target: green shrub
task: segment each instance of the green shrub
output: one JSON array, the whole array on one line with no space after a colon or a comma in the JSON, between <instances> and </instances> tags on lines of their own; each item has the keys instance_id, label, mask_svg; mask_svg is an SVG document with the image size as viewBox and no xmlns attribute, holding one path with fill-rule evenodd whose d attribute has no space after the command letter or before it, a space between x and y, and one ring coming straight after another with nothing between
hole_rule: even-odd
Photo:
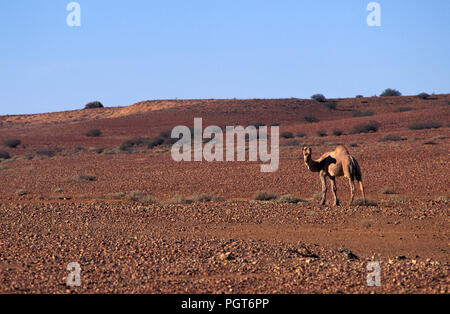
<instances>
[{"instance_id":1,"label":"green shrub","mask_svg":"<svg viewBox=\"0 0 450 314\"><path fill-rule=\"evenodd\" d=\"M85 105L85 109L89 109L102 108L104 107L102 103L98 101L94 101L92 102L91 102Z\"/></svg>"},{"instance_id":2,"label":"green shrub","mask_svg":"<svg viewBox=\"0 0 450 314\"><path fill-rule=\"evenodd\" d=\"M362 98L365 96L361 95L356 95L355 98Z\"/></svg>"},{"instance_id":3,"label":"green shrub","mask_svg":"<svg viewBox=\"0 0 450 314\"><path fill-rule=\"evenodd\" d=\"M4 143L4 145L11 148L15 148L21 144L21 140L17 139L9 139L11 140L6 140Z\"/></svg>"},{"instance_id":4,"label":"green shrub","mask_svg":"<svg viewBox=\"0 0 450 314\"><path fill-rule=\"evenodd\" d=\"M380 96L385 97L400 96L402 95L399 91L394 89L388 88L384 90L384 92L380 94Z\"/></svg>"},{"instance_id":5,"label":"green shrub","mask_svg":"<svg viewBox=\"0 0 450 314\"><path fill-rule=\"evenodd\" d=\"M322 94L315 94L311 96L311 100L312 99L319 102L324 102L326 101L326 97Z\"/></svg>"},{"instance_id":6,"label":"green shrub","mask_svg":"<svg viewBox=\"0 0 450 314\"><path fill-rule=\"evenodd\" d=\"M421 99L425 99L424 100L428 99L429 96L430 95L424 92L421 93L416 96Z\"/></svg>"},{"instance_id":7,"label":"green shrub","mask_svg":"<svg viewBox=\"0 0 450 314\"><path fill-rule=\"evenodd\" d=\"M89 137L97 137L101 136L102 132L98 129L92 129L88 131L87 131L85 135Z\"/></svg>"}]
</instances>

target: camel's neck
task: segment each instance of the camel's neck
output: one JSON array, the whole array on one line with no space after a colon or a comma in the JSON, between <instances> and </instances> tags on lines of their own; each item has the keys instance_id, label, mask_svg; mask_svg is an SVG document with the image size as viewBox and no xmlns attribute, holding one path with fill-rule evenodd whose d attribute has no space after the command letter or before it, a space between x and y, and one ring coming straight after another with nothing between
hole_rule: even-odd
<instances>
[{"instance_id":1,"label":"camel's neck","mask_svg":"<svg viewBox=\"0 0 450 314\"><path fill-rule=\"evenodd\" d=\"M313 160L312 159L310 154L309 156L305 157L304 156L304 160L305 164L310 171L315 172L319 172L321 170L319 166L319 163Z\"/></svg>"}]
</instances>

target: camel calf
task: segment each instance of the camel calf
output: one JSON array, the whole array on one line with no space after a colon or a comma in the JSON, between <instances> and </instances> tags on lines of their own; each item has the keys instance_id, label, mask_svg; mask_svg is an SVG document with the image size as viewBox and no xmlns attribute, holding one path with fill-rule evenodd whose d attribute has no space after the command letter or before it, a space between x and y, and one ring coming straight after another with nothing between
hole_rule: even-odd
<instances>
[{"instance_id":1,"label":"camel calf","mask_svg":"<svg viewBox=\"0 0 450 314\"><path fill-rule=\"evenodd\" d=\"M311 157L311 148L304 147L303 152L304 162L308 169L313 172L319 172L322 185L322 194L321 205L325 205L327 188L326 181L326 177L330 178L334 200L334 205L339 205L339 201L336 194L337 190L335 179L336 177L343 176L349 180L351 196L350 197L350 205L353 201L355 192L354 180L357 179L362 194L364 205L366 202L362 179L361 170L355 158L349 154L348 150L343 146L339 144L334 151L325 153L317 160L313 160Z\"/></svg>"}]
</instances>

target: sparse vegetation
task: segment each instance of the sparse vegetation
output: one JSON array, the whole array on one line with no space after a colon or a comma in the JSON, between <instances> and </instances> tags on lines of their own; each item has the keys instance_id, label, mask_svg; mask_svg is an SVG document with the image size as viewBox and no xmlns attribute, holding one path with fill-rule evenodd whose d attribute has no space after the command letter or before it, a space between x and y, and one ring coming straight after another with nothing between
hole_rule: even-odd
<instances>
[{"instance_id":1,"label":"sparse vegetation","mask_svg":"<svg viewBox=\"0 0 450 314\"><path fill-rule=\"evenodd\" d=\"M121 192L117 192L119 193L111 193L104 196L104 198L114 200L119 200L124 198L125 197L125 193Z\"/></svg>"},{"instance_id":2,"label":"sparse vegetation","mask_svg":"<svg viewBox=\"0 0 450 314\"><path fill-rule=\"evenodd\" d=\"M334 129L332 132L333 135L336 136L341 136L343 133L343 131L339 129Z\"/></svg>"},{"instance_id":3,"label":"sparse vegetation","mask_svg":"<svg viewBox=\"0 0 450 314\"><path fill-rule=\"evenodd\" d=\"M79 175L75 176L69 177L65 179L64 178L64 182L92 182L97 180L97 178L95 176L91 175Z\"/></svg>"},{"instance_id":4,"label":"sparse vegetation","mask_svg":"<svg viewBox=\"0 0 450 314\"><path fill-rule=\"evenodd\" d=\"M54 157L55 155L55 151L51 149L38 149L36 152L37 155L41 156L50 157Z\"/></svg>"},{"instance_id":5,"label":"sparse vegetation","mask_svg":"<svg viewBox=\"0 0 450 314\"><path fill-rule=\"evenodd\" d=\"M376 121L370 121L366 123L361 123L354 126L353 131L354 134L364 133L377 132L379 128L380 124Z\"/></svg>"},{"instance_id":6,"label":"sparse vegetation","mask_svg":"<svg viewBox=\"0 0 450 314\"><path fill-rule=\"evenodd\" d=\"M98 137L102 135L102 132L98 129L92 129L88 131L87 131L85 135L89 137Z\"/></svg>"},{"instance_id":7,"label":"sparse vegetation","mask_svg":"<svg viewBox=\"0 0 450 314\"><path fill-rule=\"evenodd\" d=\"M290 139L292 140L289 140L285 142L280 144L280 146L298 146L302 143L300 141L295 139Z\"/></svg>"},{"instance_id":8,"label":"sparse vegetation","mask_svg":"<svg viewBox=\"0 0 450 314\"><path fill-rule=\"evenodd\" d=\"M366 198L366 202L364 205L364 200L362 198L358 197L359 198L355 198L351 205L373 206L377 206L377 202L373 200L367 199Z\"/></svg>"},{"instance_id":9,"label":"sparse vegetation","mask_svg":"<svg viewBox=\"0 0 450 314\"><path fill-rule=\"evenodd\" d=\"M4 160L9 159L11 158L8 152L4 151L5 150L0 150L0 159L6 159Z\"/></svg>"},{"instance_id":10,"label":"sparse vegetation","mask_svg":"<svg viewBox=\"0 0 450 314\"><path fill-rule=\"evenodd\" d=\"M293 138L294 136L292 132L282 132L280 135L281 137L286 139Z\"/></svg>"},{"instance_id":11,"label":"sparse vegetation","mask_svg":"<svg viewBox=\"0 0 450 314\"><path fill-rule=\"evenodd\" d=\"M9 139L11 140L6 140L4 143L4 145L10 148L15 148L21 144L21 140L17 139Z\"/></svg>"},{"instance_id":12,"label":"sparse vegetation","mask_svg":"<svg viewBox=\"0 0 450 314\"><path fill-rule=\"evenodd\" d=\"M155 202L154 198L150 195L141 191L133 191L128 194L128 199L132 201L146 204L155 203Z\"/></svg>"},{"instance_id":13,"label":"sparse vegetation","mask_svg":"<svg viewBox=\"0 0 450 314\"><path fill-rule=\"evenodd\" d=\"M381 142L396 141L402 141L407 139L405 137L401 137L396 135L388 134L387 134L382 138L380 140Z\"/></svg>"},{"instance_id":14,"label":"sparse vegetation","mask_svg":"<svg viewBox=\"0 0 450 314\"><path fill-rule=\"evenodd\" d=\"M302 132L297 132L296 135L296 137L301 138L306 137L306 133Z\"/></svg>"},{"instance_id":15,"label":"sparse vegetation","mask_svg":"<svg viewBox=\"0 0 450 314\"><path fill-rule=\"evenodd\" d=\"M171 201L172 203L177 204L189 204L193 202L192 200L184 197L178 194L176 194L172 197Z\"/></svg>"},{"instance_id":16,"label":"sparse vegetation","mask_svg":"<svg viewBox=\"0 0 450 314\"><path fill-rule=\"evenodd\" d=\"M26 189L19 189L15 191L15 194L18 196L23 196L29 193L28 192Z\"/></svg>"},{"instance_id":17,"label":"sparse vegetation","mask_svg":"<svg viewBox=\"0 0 450 314\"><path fill-rule=\"evenodd\" d=\"M397 194L395 190L394 189L389 187L387 187L383 188L380 192L382 193L380 194L385 194L389 195L393 194Z\"/></svg>"},{"instance_id":18,"label":"sparse vegetation","mask_svg":"<svg viewBox=\"0 0 450 314\"><path fill-rule=\"evenodd\" d=\"M300 198L290 195L283 195L277 199L277 202L282 203L287 203L296 204L300 202L306 203L308 201L303 200Z\"/></svg>"},{"instance_id":19,"label":"sparse vegetation","mask_svg":"<svg viewBox=\"0 0 450 314\"><path fill-rule=\"evenodd\" d=\"M315 116L308 114L302 116L302 120L309 123L319 122L319 121Z\"/></svg>"},{"instance_id":20,"label":"sparse vegetation","mask_svg":"<svg viewBox=\"0 0 450 314\"><path fill-rule=\"evenodd\" d=\"M424 100L428 99L429 96L430 95L424 92L423 92L419 94L418 93L417 97L422 99Z\"/></svg>"},{"instance_id":21,"label":"sparse vegetation","mask_svg":"<svg viewBox=\"0 0 450 314\"><path fill-rule=\"evenodd\" d=\"M102 108L104 107L102 103L98 101L94 101L92 102L91 102L85 105L85 109L89 109Z\"/></svg>"},{"instance_id":22,"label":"sparse vegetation","mask_svg":"<svg viewBox=\"0 0 450 314\"><path fill-rule=\"evenodd\" d=\"M362 98L365 96L361 95L356 95L355 98Z\"/></svg>"},{"instance_id":23,"label":"sparse vegetation","mask_svg":"<svg viewBox=\"0 0 450 314\"><path fill-rule=\"evenodd\" d=\"M397 108L393 111L397 113L402 112L406 112L415 110L415 108L409 107L401 107Z\"/></svg>"},{"instance_id":24,"label":"sparse vegetation","mask_svg":"<svg viewBox=\"0 0 450 314\"><path fill-rule=\"evenodd\" d=\"M326 107L331 110L335 110L337 106L335 101L330 101L330 100L325 102L322 104Z\"/></svg>"},{"instance_id":25,"label":"sparse vegetation","mask_svg":"<svg viewBox=\"0 0 450 314\"><path fill-rule=\"evenodd\" d=\"M380 95L380 96L385 97L401 96L402 95L399 91L395 89L388 88L384 90Z\"/></svg>"},{"instance_id":26,"label":"sparse vegetation","mask_svg":"<svg viewBox=\"0 0 450 314\"><path fill-rule=\"evenodd\" d=\"M319 102L324 102L326 101L326 97L322 94L315 94L311 96L311 100L312 99Z\"/></svg>"},{"instance_id":27,"label":"sparse vegetation","mask_svg":"<svg viewBox=\"0 0 450 314\"><path fill-rule=\"evenodd\" d=\"M264 191L256 191L253 196L253 200L264 201L276 200L278 197L278 195L274 194Z\"/></svg>"},{"instance_id":28,"label":"sparse vegetation","mask_svg":"<svg viewBox=\"0 0 450 314\"><path fill-rule=\"evenodd\" d=\"M352 116L355 117L360 117L373 116L374 114L375 113L371 110L361 111L357 110L353 112Z\"/></svg>"},{"instance_id":29,"label":"sparse vegetation","mask_svg":"<svg viewBox=\"0 0 450 314\"><path fill-rule=\"evenodd\" d=\"M441 127L442 126L441 124L437 122L430 121L428 122L419 122L411 124L407 127L411 130L418 130L427 129L431 129L435 128L436 129Z\"/></svg>"},{"instance_id":30,"label":"sparse vegetation","mask_svg":"<svg viewBox=\"0 0 450 314\"><path fill-rule=\"evenodd\" d=\"M320 130L316 132L317 136L322 137L328 136L327 135L327 133L325 131L321 130Z\"/></svg>"}]
</instances>

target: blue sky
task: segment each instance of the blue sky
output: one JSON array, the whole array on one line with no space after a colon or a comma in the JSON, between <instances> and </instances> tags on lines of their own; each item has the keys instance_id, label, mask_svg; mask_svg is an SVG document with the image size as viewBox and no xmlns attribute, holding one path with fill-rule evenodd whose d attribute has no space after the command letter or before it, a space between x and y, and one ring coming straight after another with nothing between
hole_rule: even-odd
<instances>
[{"instance_id":1,"label":"blue sky","mask_svg":"<svg viewBox=\"0 0 450 314\"><path fill-rule=\"evenodd\" d=\"M91 100L99 100L106 106L126 106L138 101L151 99L230 98L308 98L315 93L322 93L328 98L378 95L386 88L396 88L405 95L416 94L423 91L430 93L450 93L450 0L393 0L377 1L381 6L381 27L369 27L366 22L368 0L322 1L280 0L164 0L159 1L145 0L116 1L96 0L78 0L81 7L81 27L70 27L66 23L68 0L0 0L0 114L24 114L79 109Z\"/></svg>"}]
</instances>

